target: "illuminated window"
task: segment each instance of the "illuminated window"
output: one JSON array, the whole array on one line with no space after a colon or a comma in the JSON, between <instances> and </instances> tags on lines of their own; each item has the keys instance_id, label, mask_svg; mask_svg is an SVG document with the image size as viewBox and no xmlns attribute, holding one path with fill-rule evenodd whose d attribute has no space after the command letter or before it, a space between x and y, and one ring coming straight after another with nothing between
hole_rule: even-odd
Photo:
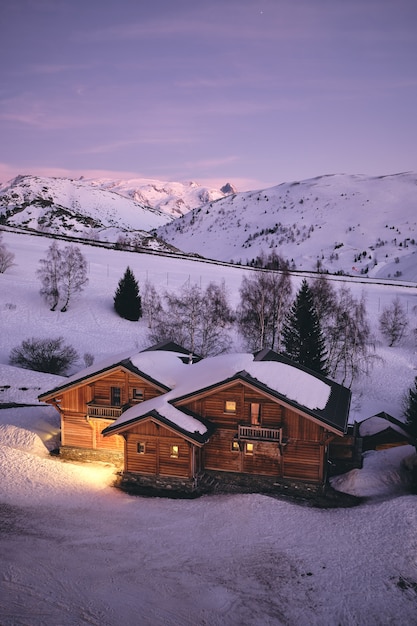
<instances>
[{"instance_id":1,"label":"illuminated window","mask_svg":"<svg viewBox=\"0 0 417 626\"><path fill-rule=\"evenodd\" d=\"M230 400L226 400L225 403L225 413L236 413L236 401Z\"/></svg>"},{"instance_id":2,"label":"illuminated window","mask_svg":"<svg viewBox=\"0 0 417 626\"><path fill-rule=\"evenodd\" d=\"M249 455L253 455L254 451L254 444L249 442L245 444L245 454Z\"/></svg>"},{"instance_id":3,"label":"illuminated window","mask_svg":"<svg viewBox=\"0 0 417 626\"><path fill-rule=\"evenodd\" d=\"M240 450L240 446L238 441L237 440L233 440L232 443L232 451L235 452L239 452Z\"/></svg>"},{"instance_id":4,"label":"illuminated window","mask_svg":"<svg viewBox=\"0 0 417 626\"><path fill-rule=\"evenodd\" d=\"M170 457L173 458L178 458L179 456L179 446L177 445L171 445L170 448Z\"/></svg>"},{"instance_id":5,"label":"illuminated window","mask_svg":"<svg viewBox=\"0 0 417 626\"><path fill-rule=\"evenodd\" d=\"M142 388L134 388L133 391L133 398L134 400L143 401L144 397L144 389Z\"/></svg>"},{"instance_id":6,"label":"illuminated window","mask_svg":"<svg viewBox=\"0 0 417 626\"><path fill-rule=\"evenodd\" d=\"M250 410L251 424L254 425L259 425L260 423L261 405L258 403L251 403L250 406Z\"/></svg>"},{"instance_id":7,"label":"illuminated window","mask_svg":"<svg viewBox=\"0 0 417 626\"><path fill-rule=\"evenodd\" d=\"M138 442L137 445L137 453L140 454L145 454L146 450L146 446L144 442Z\"/></svg>"}]
</instances>

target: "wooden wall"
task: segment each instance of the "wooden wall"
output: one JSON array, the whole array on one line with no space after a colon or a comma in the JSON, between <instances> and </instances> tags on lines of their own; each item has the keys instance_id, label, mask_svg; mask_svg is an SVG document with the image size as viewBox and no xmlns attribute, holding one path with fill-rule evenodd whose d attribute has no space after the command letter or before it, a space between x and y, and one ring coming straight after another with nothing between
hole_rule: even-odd
<instances>
[{"instance_id":1,"label":"wooden wall","mask_svg":"<svg viewBox=\"0 0 417 626\"><path fill-rule=\"evenodd\" d=\"M242 383L237 383L226 389L215 391L185 404L189 409L206 418L216 426L215 432L203 449L203 464L205 469L258 474L303 480L320 483L324 478L325 467L327 462L327 448L324 444L326 432L323 427L292 409ZM232 451L232 441L237 438L239 425L250 425L250 407L253 402L261 404L260 427L282 429L282 440L287 444L281 447L275 441L253 441L253 454L248 454L243 439L240 443L240 451ZM228 399L236 402L236 414L225 413L225 403Z\"/></svg>"},{"instance_id":2,"label":"wooden wall","mask_svg":"<svg viewBox=\"0 0 417 626\"><path fill-rule=\"evenodd\" d=\"M126 435L125 471L160 476L185 477L191 477L199 471L198 460L198 455L193 444L184 439L174 432L150 420L148 420L133 427ZM171 453L171 446L178 446L178 458L172 458ZM139 443L145 444L145 453L139 454L137 448Z\"/></svg>"},{"instance_id":3,"label":"wooden wall","mask_svg":"<svg viewBox=\"0 0 417 626\"><path fill-rule=\"evenodd\" d=\"M104 438L101 433L107 426L114 422L114 419L91 417L87 420L87 404L91 403L106 407L111 407L111 387L119 387L121 391L121 406L134 404L138 402L133 396L133 389L143 389L145 401L161 394L163 392L141 377L120 368L96 380L82 382L78 386L65 391L57 396L61 413L61 441L63 446L121 451L124 447L124 439L120 436L116 435Z\"/></svg>"},{"instance_id":4,"label":"wooden wall","mask_svg":"<svg viewBox=\"0 0 417 626\"><path fill-rule=\"evenodd\" d=\"M94 449L101 449L119 451L123 451L124 447L124 441L123 437L116 435L109 437L103 437L101 433L105 428L111 424L114 420L91 418L87 421L85 414L63 414L61 421L61 445L66 446Z\"/></svg>"}]
</instances>

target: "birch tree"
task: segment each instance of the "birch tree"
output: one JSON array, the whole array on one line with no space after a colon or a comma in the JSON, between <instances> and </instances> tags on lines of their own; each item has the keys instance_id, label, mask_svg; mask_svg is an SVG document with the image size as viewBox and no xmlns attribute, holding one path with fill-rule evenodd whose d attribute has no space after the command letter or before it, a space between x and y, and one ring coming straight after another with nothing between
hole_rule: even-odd
<instances>
[{"instance_id":1,"label":"birch tree","mask_svg":"<svg viewBox=\"0 0 417 626\"><path fill-rule=\"evenodd\" d=\"M291 281L288 269L284 269L282 272L270 271L259 271L250 276L244 276L240 288L240 302L237 313L237 325L246 345L252 351L268 348L279 351L281 346L281 331L286 311L289 305L292 291Z\"/></svg>"},{"instance_id":2,"label":"birch tree","mask_svg":"<svg viewBox=\"0 0 417 626\"><path fill-rule=\"evenodd\" d=\"M41 286L40 293L49 305L52 312L60 303L62 312L67 311L71 299L74 294L81 292L84 287L88 282L87 273L87 263L79 248L71 245L65 247L63 250L59 248L55 240L48 249L46 258L40 260L37 274L41 282Z\"/></svg>"}]
</instances>

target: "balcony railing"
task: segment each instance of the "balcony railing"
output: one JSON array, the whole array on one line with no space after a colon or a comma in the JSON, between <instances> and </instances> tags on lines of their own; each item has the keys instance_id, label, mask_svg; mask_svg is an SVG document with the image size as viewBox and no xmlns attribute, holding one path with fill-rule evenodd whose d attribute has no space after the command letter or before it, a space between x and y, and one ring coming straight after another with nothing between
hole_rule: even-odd
<instances>
[{"instance_id":1,"label":"balcony railing","mask_svg":"<svg viewBox=\"0 0 417 626\"><path fill-rule=\"evenodd\" d=\"M118 418L129 405L119 406L106 406L93 403L89 403L87 406L87 417L111 418L114 419Z\"/></svg>"},{"instance_id":2,"label":"balcony railing","mask_svg":"<svg viewBox=\"0 0 417 626\"><path fill-rule=\"evenodd\" d=\"M239 439L261 440L268 441L274 441L279 442L281 438L281 429L264 428L259 426L245 426L239 425L238 436Z\"/></svg>"}]
</instances>

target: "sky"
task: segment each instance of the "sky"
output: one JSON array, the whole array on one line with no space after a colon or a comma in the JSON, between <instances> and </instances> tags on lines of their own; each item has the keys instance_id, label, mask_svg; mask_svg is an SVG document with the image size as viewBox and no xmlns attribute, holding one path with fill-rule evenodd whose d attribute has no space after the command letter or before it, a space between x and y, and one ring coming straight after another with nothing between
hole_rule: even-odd
<instances>
[{"instance_id":1,"label":"sky","mask_svg":"<svg viewBox=\"0 0 417 626\"><path fill-rule=\"evenodd\" d=\"M218 187L229 181L242 191L333 173L378 175L417 170L417 2L410 0L0 0L0 183L20 174L79 177L150 178L167 181L193 181Z\"/></svg>"}]
</instances>

